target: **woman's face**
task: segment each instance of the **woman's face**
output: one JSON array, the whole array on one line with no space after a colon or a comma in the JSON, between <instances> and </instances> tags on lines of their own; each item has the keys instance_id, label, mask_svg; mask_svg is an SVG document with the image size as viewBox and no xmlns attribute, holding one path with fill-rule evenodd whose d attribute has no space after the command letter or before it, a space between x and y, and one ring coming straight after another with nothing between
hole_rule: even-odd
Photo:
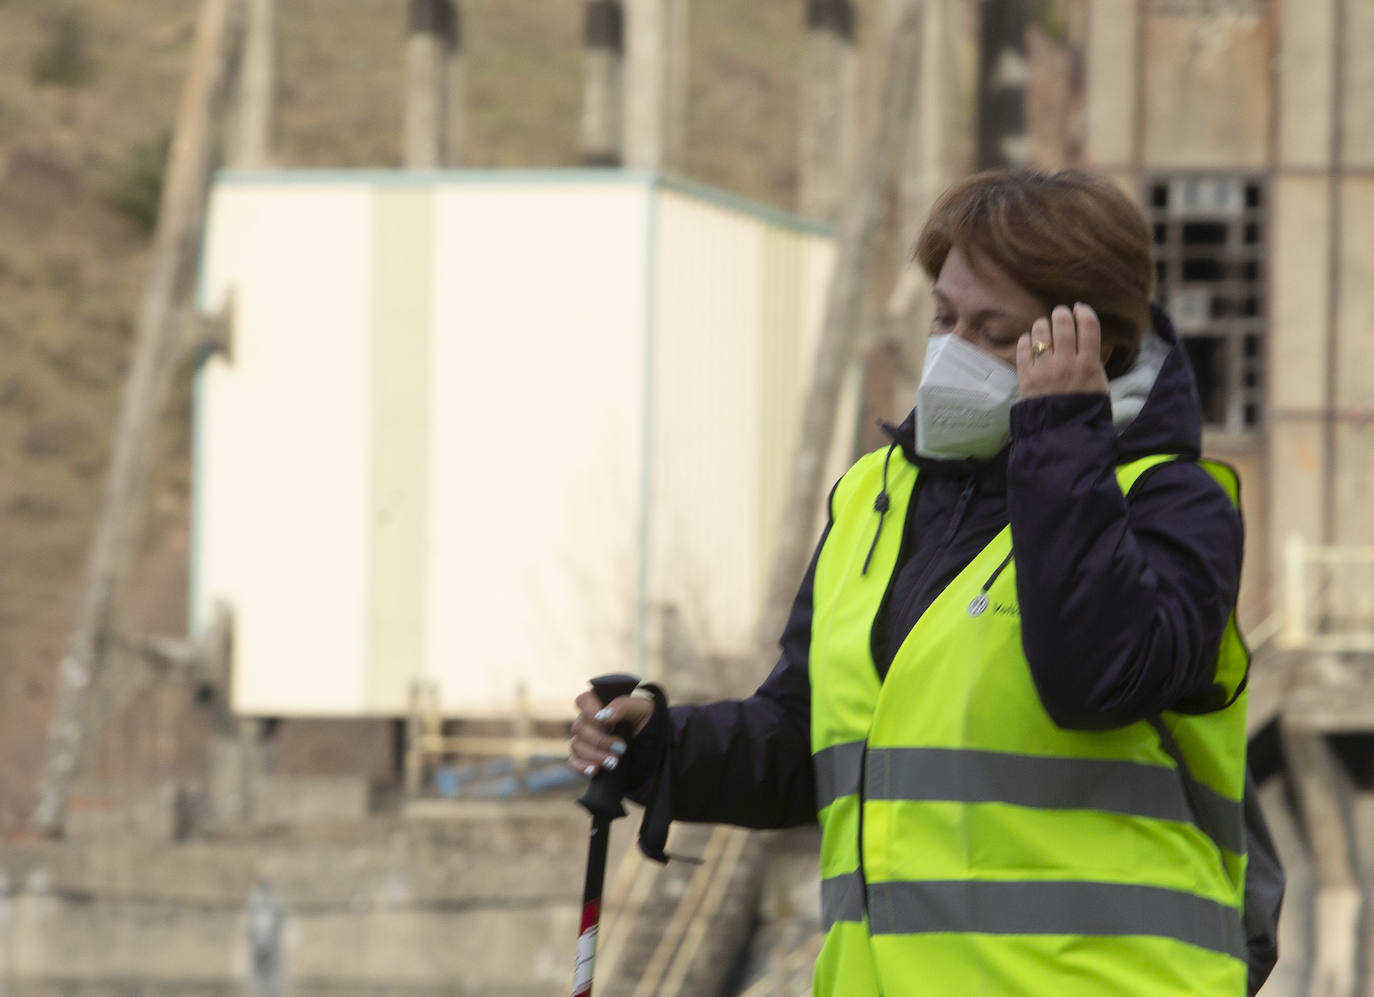
<instances>
[{"instance_id":1,"label":"woman's face","mask_svg":"<svg viewBox=\"0 0 1374 997\"><path fill-rule=\"evenodd\" d=\"M1029 330L1035 320L1045 315L1045 308L1032 294L1017 284L1003 271L986 260L978 260L976 271L966 256L957 248L951 248L940 271L933 292L935 309L930 331L931 335L953 334L1013 367L1016 362L1016 345L1020 336Z\"/></svg>"}]
</instances>

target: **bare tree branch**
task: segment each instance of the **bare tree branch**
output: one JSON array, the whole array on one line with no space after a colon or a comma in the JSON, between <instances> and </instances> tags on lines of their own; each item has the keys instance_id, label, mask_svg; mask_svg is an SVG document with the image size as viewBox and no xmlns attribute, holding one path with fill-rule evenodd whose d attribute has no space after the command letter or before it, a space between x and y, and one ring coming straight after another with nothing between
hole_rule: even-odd
<instances>
[{"instance_id":1,"label":"bare tree branch","mask_svg":"<svg viewBox=\"0 0 1374 997\"><path fill-rule=\"evenodd\" d=\"M183 312L191 297L197 273L215 131L226 107L231 63L238 40L238 0L204 0L183 90L154 241L151 270L144 289L131 366L126 379L103 496L88 562L84 591L58 672L56 702L47 741L32 824L37 832L56 836L62 829L71 780L84 750L88 701L93 680L103 666L119 594L133 561L137 528L158 420L169 392L174 368L185 347Z\"/></svg>"}]
</instances>

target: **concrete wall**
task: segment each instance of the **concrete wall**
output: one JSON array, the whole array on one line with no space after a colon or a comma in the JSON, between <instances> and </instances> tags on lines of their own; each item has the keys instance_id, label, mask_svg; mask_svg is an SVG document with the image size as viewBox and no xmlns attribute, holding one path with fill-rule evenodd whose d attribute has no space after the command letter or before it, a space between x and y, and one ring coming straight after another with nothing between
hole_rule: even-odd
<instances>
[{"instance_id":1,"label":"concrete wall","mask_svg":"<svg viewBox=\"0 0 1374 997\"><path fill-rule=\"evenodd\" d=\"M1086 153L1089 164L1106 172L1135 195L1151 172L1247 172L1269 176L1266 426L1249 439L1208 438L1208 451L1243 466L1248 535L1241 617L1253 625L1274 607L1284 539L1295 530L1311 542L1374 543L1374 527L1364 508L1374 474L1374 377L1367 364L1353 361L1374 351L1374 176L1374 69L1364 55L1374 43L1374 5L1353 0L1314 0L1300 5L1256 2L1217 4L1131 0L1090 0L1085 82Z\"/></svg>"},{"instance_id":2,"label":"concrete wall","mask_svg":"<svg viewBox=\"0 0 1374 997\"><path fill-rule=\"evenodd\" d=\"M1374 544L1367 497L1374 482L1374 436L1369 413L1374 404L1374 378L1364 360L1374 348L1374 243L1368 236L1374 221L1374 101L1367 53L1374 40L1374 7L1350 0L1314 0L1281 20L1277 38L1279 78L1272 290L1273 329L1269 353L1272 456L1270 483L1273 499L1271 556L1277 558L1286 537L1294 532L1310 543ZM1374 578L1346 578L1331 609L1368 618L1374 615Z\"/></svg>"},{"instance_id":3,"label":"concrete wall","mask_svg":"<svg viewBox=\"0 0 1374 997\"><path fill-rule=\"evenodd\" d=\"M1272 99L1270 80L1271 26L1269 19L1255 12L1222 16L1164 14L1147 17L1144 26L1143 161L1152 168L1244 170L1262 170L1268 161L1268 136Z\"/></svg>"},{"instance_id":4,"label":"concrete wall","mask_svg":"<svg viewBox=\"0 0 1374 997\"><path fill-rule=\"evenodd\" d=\"M577 934L587 825L581 810L563 799L492 806L452 804L444 820L350 822L281 834L174 846L140 845L127 840L6 847L0 858L0 990L6 994L111 993L220 993L243 992L250 963L248 898L256 882L268 882L282 905L281 951L285 993L347 993L550 994L566 988L571 976ZM622 823L612 839L612 869L633 843L633 833Z\"/></svg>"},{"instance_id":5,"label":"concrete wall","mask_svg":"<svg viewBox=\"0 0 1374 997\"><path fill-rule=\"evenodd\" d=\"M1111 176L1131 197L1140 198L1147 175L1174 172L1263 171L1268 160L1272 96L1269 65L1273 44L1273 18L1257 5L1238 5L1239 10L1223 16L1189 4L1149 4L1133 0L1090 0L1085 58L1085 154L1088 165ZM1265 435L1236 438L1209 432L1203 442L1206 455L1234 464L1242 474L1242 509L1247 525L1246 556L1239 610L1242 626L1252 627L1269 614L1272 590L1269 551L1269 474Z\"/></svg>"}]
</instances>

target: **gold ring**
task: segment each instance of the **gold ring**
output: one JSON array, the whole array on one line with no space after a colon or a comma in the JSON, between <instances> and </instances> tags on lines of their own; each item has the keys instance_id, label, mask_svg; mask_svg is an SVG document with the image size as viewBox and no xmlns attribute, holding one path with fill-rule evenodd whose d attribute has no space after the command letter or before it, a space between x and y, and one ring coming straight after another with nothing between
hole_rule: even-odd
<instances>
[{"instance_id":1,"label":"gold ring","mask_svg":"<svg viewBox=\"0 0 1374 997\"><path fill-rule=\"evenodd\" d=\"M1050 343L1043 341L1036 341L1032 347L1032 357L1037 358L1051 349Z\"/></svg>"}]
</instances>

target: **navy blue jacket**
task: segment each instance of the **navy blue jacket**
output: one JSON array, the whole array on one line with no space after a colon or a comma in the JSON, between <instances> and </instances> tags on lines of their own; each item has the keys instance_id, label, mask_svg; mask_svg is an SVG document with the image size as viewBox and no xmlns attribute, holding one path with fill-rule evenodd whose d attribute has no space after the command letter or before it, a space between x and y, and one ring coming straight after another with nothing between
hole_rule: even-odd
<instances>
[{"instance_id":1,"label":"navy blue jacket","mask_svg":"<svg viewBox=\"0 0 1374 997\"><path fill-rule=\"evenodd\" d=\"M1173 707L1219 705L1212 670L1219 643L1239 590L1243 534L1240 513L1208 473L1188 458L1159 465L1139 480L1127 505L1114 476L1115 465L1146 454L1176 453L1196 460L1201 448L1200 410L1192 371L1170 322L1157 310L1154 327L1173 346L1138 417L1118 436L1107 395L1052 395L1021 401L1011 409L1011 445L989 462L933 462L914 453L914 416L889 430L903 458L921 467L907 516L896 574L872 634L874 659L883 675L906 634L938 594L1009 521L1013 535L1023 648L1043 704L1056 723L1070 729L1118 727ZM628 750L630 798L671 809L671 819L730 823L750 827L791 827L816 821L809 737L810 688L808 675L814 554L781 638L781 659L756 692L747 699L658 710ZM671 781L669 792L650 793L663 778Z\"/></svg>"}]
</instances>

